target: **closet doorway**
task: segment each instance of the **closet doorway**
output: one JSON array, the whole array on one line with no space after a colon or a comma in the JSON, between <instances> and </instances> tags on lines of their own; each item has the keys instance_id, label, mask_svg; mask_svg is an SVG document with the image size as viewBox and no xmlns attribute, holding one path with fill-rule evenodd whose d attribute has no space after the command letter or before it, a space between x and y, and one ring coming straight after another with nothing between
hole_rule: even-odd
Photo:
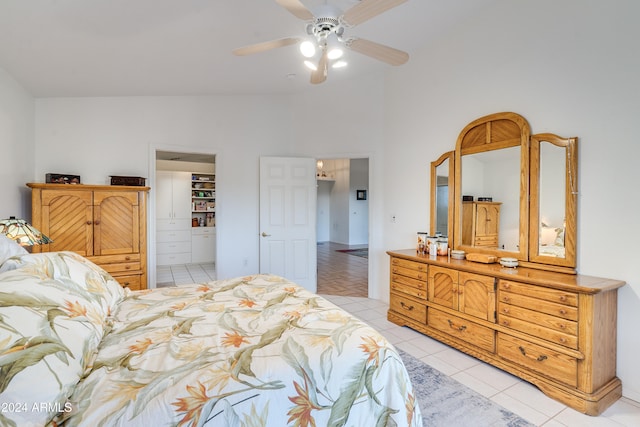
<instances>
[{"instance_id":1,"label":"closet doorway","mask_svg":"<svg viewBox=\"0 0 640 427\"><path fill-rule=\"evenodd\" d=\"M205 283L216 279L216 156L212 154L190 153L156 150L155 156L155 235L156 287L177 286L192 283Z\"/></svg>"},{"instance_id":2,"label":"closet doorway","mask_svg":"<svg viewBox=\"0 0 640 427\"><path fill-rule=\"evenodd\" d=\"M317 294L368 297L369 197L369 158L348 158L328 159L324 158L317 161L317 259L318 271Z\"/></svg>"}]
</instances>

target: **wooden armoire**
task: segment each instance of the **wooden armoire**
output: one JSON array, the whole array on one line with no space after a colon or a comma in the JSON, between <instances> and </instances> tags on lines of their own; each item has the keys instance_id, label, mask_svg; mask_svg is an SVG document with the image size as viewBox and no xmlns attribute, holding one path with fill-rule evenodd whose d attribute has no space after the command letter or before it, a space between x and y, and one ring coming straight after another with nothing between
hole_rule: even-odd
<instances>
[{"instance_id":1,"label":"wooden armoire","mask_svg":"<svg viewBox=\"0 0 640 427\"><path fill-rule=\"evenodd\" d=\"M132 186L85 185L29 183L26 185L32 189L32 224L38 229L53 240L51 244L33 246L33 252L66 251L73 251L89 259L107 271L123 286L135 290L147 288L147 274L146 251L147 242L146 203L148 187Z\"/></svg>"}]
</instances>

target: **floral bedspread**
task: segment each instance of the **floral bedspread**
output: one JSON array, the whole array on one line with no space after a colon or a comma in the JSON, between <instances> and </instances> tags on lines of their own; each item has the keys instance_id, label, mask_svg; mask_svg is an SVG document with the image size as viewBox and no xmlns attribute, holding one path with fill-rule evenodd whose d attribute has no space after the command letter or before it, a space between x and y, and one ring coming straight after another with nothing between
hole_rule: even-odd
<instances>
[{"instance_id":1,"label":"floral bedspread","mask_svg":"<svg viewBox=\"0 0 640 427\"><path fill-rule=\"evenodd\" d=\"M69 401L74 409L54 421L65 425L108 426L345 426L422 426L422 420L408 375L399 356L391 345L374 329L322 298L280 277L260 275L201 284L130 293L119 305L110 321L111 325L101 342L91 370L75 389Z\"/></svg>"}]
</instances>

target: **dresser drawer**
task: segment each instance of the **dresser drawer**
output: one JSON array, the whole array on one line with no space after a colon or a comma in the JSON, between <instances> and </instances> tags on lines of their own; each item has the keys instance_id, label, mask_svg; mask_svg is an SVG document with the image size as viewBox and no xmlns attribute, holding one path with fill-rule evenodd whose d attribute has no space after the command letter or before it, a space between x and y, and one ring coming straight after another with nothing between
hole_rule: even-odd
<instances>
[{"instance_id":1,"label":"dresser drawer","mask_svg":"<svg viewBox=\"0 0 640 427\"><path fill-rule=\"evenodd\" d=\"M498 333L497 348L498 355L507 360L518 364L550 378L559 381L573 387L577 387L577 361L574 357L554 351L545 347L533 344L508 335L503 333Z\"/></svg>"},{"instance_id":2,"label":"dresser drawer","mask_svg":"<svg viewBox=\"0 0 640 427\"><path fill-rule=\"evenodd\" d=\"M463 340L468 343L493 353L495 350L495 333L493 329L485 327L475 323L441 311L431 308L428 310L427 323L431 327L447 334Z\"/></svg>"},{"instance_id":3,"label":"dresser drawer","mask_svg":"<svg viewBox=\"0 0 640 427\"><path fill-rule=\"evenodd\" d=\"M415 296L415 297L426 300L427 296L426 287L426 283L409 284L405 282L414 279L403 278L402 276L398 277L392 276L392 280L390 284L391 290L404 293Z\"/></svg>"},{"instance_id":4,"label":"dresser drawer","mask_svg":"<svg viewBox=\"0 0 640 427\"><path fill-rule=\"evenodd\" d=\"M556 303L566 306L577 307L578 303L578 295L575 293L524 284L501 279L499 282L499 290L527 296L529 297Z\"/></svg>"},{"instance_id":5,"label":"dresser drawer","mask_svg":"<svg viewBox=\"0 0 640 427\"><path fill-rule=\"evenodd\" d=\"M400 275L418 280L426 282L427 278L427 274L426 269L424 271L420 271L413 269L396 266L391 266L391 273L395 275Z\"/></svg>"},{"instance_id":6,"label":"dresser drawer","mask_svg":"<svg viewBox=\"0 0 640 427\"><path fill-rule=\"evenodd\" d=\"M577 332L577 322L549 315L541 312L510 305L500 301L498 304L498 323L503 326L565 346L574 349L578 349Z\"/></svg>"},{"instance_id":7,"label":"dresser drawer","mask_svg":"<svg viewBox=\"0 0 640 427\"><path fill-rule=\"evenodd\" d=\"M391 266L392 272L394 267L412 270L418 272L427 273L427 264L422 263L403 259L399 258L391 258Z\"/></svg>"},{"instance_id":8,"label":"dresser drawer","mask_svg":"<svg viewBox=\"0 0 640 427\"><path fill-rule=\"evenodd\" d=\"M421 280L422 279L417 279L410 277L405 276L398 273L392 273L391 278L392 282L396 282L396 283L409 286L426 291L427 287L427 283L426 278Z\"/></svg>"},{"instance_id":9,"label":"dresser drawer","mask_svg":"<svg viewBox=\"0 0 640 427\"><path fill-rule=\"evenodd\" d=\"M574 306L552 302L547 299L540 299L511 292L506 292L501 289L499 293L498 301L502 303L533 310L556 317L573 321L578 321L578 309Z\"/></svg>"},{"instance_id":10,"label":"dresser drawer","mask_svg":"<svg viewBox=\"0 0 640 427\"><path fill-rule=\"evenodd\" d=\"M425 325L427 317L427 309L424 304L420 304L396 294L392 293L390 296L390 309L395 312L410 318Z\"/></svg>"}]
</instances>

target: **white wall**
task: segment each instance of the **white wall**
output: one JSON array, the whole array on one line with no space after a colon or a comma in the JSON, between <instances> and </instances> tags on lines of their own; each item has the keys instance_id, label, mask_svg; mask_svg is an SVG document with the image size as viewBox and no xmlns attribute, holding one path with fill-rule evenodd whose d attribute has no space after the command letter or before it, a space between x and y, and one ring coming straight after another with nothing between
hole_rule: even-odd
<instances>
[{"instance_id":1,"label":"white wall","mask_svg":"<svg viewBox=\"0 0 640 427\"><path fill-rule=\"evenodd\" d=\"M31 213L30 192L25 183L34 181L34 166L33 162L34 152L34 124L35 110L33 97L27 92L8 74L0 67L0 158L2 162L0 169L0 220L12 216L31 220Z\"/></svg>"},{"instance_id":2,"label":"white wall","mask_svg":"<svg viewBox=\"0 0 640 427\"><path fill-rule=\"evenodd\" d=\"M579 136L579 173L578 266L580 273L626 280L628 284L619 290L618 333L618 375L622 380L624 396L640 401L640 370L637 365L640 343L637 329L640 324L640 264L637 260L638 250L640 199L635 188L640 181L638 132L635 124L640 116L640 45L640 28L636 22L640 12L640 2L625 0L609 2L594 0L547 0L523 2L500 0L435 44L415 53L405 66L394 70L388 81L386 108L388 113L384 185L385 200L383 217L397 213L397 223L384 222L384 246L391 249L412 247L416 231L428 229L428 161L453 148L459 132L472 120L497 111L515 111L529 120L533 133L552 132L566 137ZM388 275L388 265L378 258L381 279Z\"/></svg>"},{"instance_id":3,"label":"white wall","mask_svg":"<svg viewBox=\"0 0 640 427\"><path fill-rule=\"evenodd\" d=\"M368 180L369 176L368 159L351 159L349 166L349 192L348 196L349 206L349 245L362 245L368 243L369 222L368 217L369 206L368 202ZM367 194L366 200L357 200L357 190L365 190Z\"/></svg>"},{"instance_id":4,"label":"white wall","mask_svg":"<svg viewBox=\"0 0 640 427\"><path fill-rule=\"evenodd\" d=\"M290 150L289 103L286 98L251 96L217 97L142 97L37 99L36 104L36 176L44 178L46 172L78 173L85 184L106 184L110 175L127 175L148 177L147 184L151 186L150 202L154 200L153 177L150 173L150 147L162 147L180 151L181 146L216 153L216 175L217 273L220 278L251 274L259 271L258 254L258 175L259 157L267 155L287 155ZM155 257L155 235L150 228L150 267ZM149 214L153 220L154 210L149 208Z\"/></svg>"},{"instance_id":5,"label":"white wall","mask_svg":"<svg viewBox=\"0 0 640 427\"><path fill-rule=\"evenodd\" d=\"M334 181L329 181L317 180L317 212L316 216L317 226L317 230L316 238L318 242L327 242L331 240L330 235L330 219L331 197L331 190L334 184Z\"/></svg>"}]
</instances>

